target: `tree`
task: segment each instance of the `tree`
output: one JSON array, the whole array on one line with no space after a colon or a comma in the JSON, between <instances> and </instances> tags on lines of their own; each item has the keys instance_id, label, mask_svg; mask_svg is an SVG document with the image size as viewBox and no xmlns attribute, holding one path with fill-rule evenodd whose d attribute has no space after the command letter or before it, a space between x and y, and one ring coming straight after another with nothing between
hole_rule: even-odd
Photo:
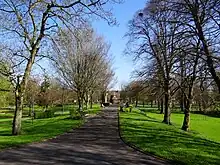
<instances>
[{"instance_id":1,"label":"tree","mask_svg":"<svg viewBox=\"0 0 220 165\"><path fill-rule=\"evenodd\" d=\"M33 111L34 104L37 102L37 98L39 94L40 90L39 80L37 78L31 77L29 81L28 82L27 88L25 92L25 98L24 96L25 102L28 105L29 109L29 116L32 108Z\"/></svg>"},{"instance_id":2,"label":"tree","mask_svg":"<svg viewBox=\"0 0 220 165\"><path fill-rule=\"evenodd\" d=\"M1 75L0 76L0 105L1 107L5 107L9 105L10 104L10 100L13 100L13 98L11 98L12 89L11 85L8 81L7 78Z\"/></svg>"},{"instance_id":3,"label":"tree","mask_svg":"<svg viewBox=\"0 0 220 165\"><path fill-rule=\"evenodd\" d=\"M183 0L179 1L175 0L174 1L170 0L165 0L167 3L167 10L171 11L174 14L178 14L179 19L175 21L183 28L181 29L187 29L188 33L188 36L192 36L192 37L196 36L201 42L203 48L204 54L199 56L204 59L208 67L210 73L218 88L220 94L220 78L218 72L219 66L215 63L219 63L219 53L218 49L219 37L219 29L220 25L219 14L219 9L220 5L219 0Z\"/></svg>"},{"instance_id":4,"label":"tree","mask_svg":"<svg viewBox=\"0 0 220 165\"><path fill-rule=\"evenodd\" d=\"M127 52L134 56L138 59L145 60L149 63L150 60L156 63L156 67L157 73L161 79L161 85L163 89L164 95L164 106L165 104L164 113L164 118L163 122L170 125L170 111L169 106L170 108L171 92L171 86L172 82L171 75L172 70L177 59L176 57L179 44L179 38L175 37L178 32L178 24L171 23L167 20L173 19L173 15L170 11L166 10L166 3L164 2L157 1L157 5L154 1L150 1L143 10L137 12L133 19L129 23L129 32L125 35L129 37L128 48Z\"/></svg>"},{"instance_id":5,"label":"tree","mask_svg":"<svg viewBox=\"0 0 220 165\"><path fill-rule=\"evenodd\" d=\"M163 122L170 124L170 104L175 104L175 98L178 98L182 111L184 111L184 119L182 127L183 130L188 131L189 126L191 106L193 103L194 88L200 86L201 91L199 98L208 103L210 95L210 90L207 84L211 84L210 74L219 88L219 76L217 71L219 67L218 49L219 37L219 13L217 9L219 6L219 1L215 0L208 0L204 1L194 0L191 1L187 0L176 1L166 0L151 0L146 3L145 8L137 12L133 19L129 22L129 31L127 35L129 38L127 53L134 55L135 59L140 60L144 65L139 72L139 77L144 77L146 81L152 80L156 80L158 87L163 90L157 93L164 95L164 103L165 105L164 118ZM206 68L208 68L210 75L207 73ZM176 97L179 93L180 97ZM202 104L200 100L198 104Z\"/></svg>"},{"instance_id":6,"label":"tree","mask_svg":"<svg viewBox=\"0 0 220 165\"><path fill-rule=\"evenodd\" d=\"M40 90L39 94L38 98L39 96L39 102L41 106L44 106L44 109L47 110L51 100L50 97L50 88L51 84L50 79L48 76L44 76L44 79L40 86Z\"/></svg>"},{"instance_id":7,"label":"tree","mask_svg":"<svg viewBox=\"0 0 220 165\"><path fill-rule=\"evenodd\" d=\"M77 93L78 99L79 108L80 114L83 109L84 102L85 100L86 107L93 94L95 90L101 89L105 84L110 77L111 79L111 66L108 58L108 54L109 46L101 37L97 36L91 28L87 27L88 28L75 29L72 34L68 31L62 31L56 40L54 47L54 66L58 73L64 84Z\"/></svg>"},{"instance_id":8,"label":"tree","mask_svg":"<svg viewBox=\"0 0 220 165\"><path fill-rule=\"evenodd\" d=\"M120 1L114 0L99 0L91 1L93 0L84 1L80 0L70 1L69 0L55 1L41 0L43 1L36 0L32 1L14 0L1 0L0 5L1 25L0 23L1 35L4 37L6 45L10 48L11 53L14 60L16 58L14 67L19 66L24 66L17 76L11 74L11 76L15 76L17 80L17 84L15 88L16 108L13 123L12 135L16 135L20 134L21 128L21 123L23 104L23 100L28 81L32 68L33 64L39 59L45 57L44 50L46 46L47 41L56 33L59 28L65 26L69 28L78 25L86 19L87 19L91 16L95 16L103 19L114 25L115 21L110 12L105 10L106 9L105 5L109 2L117 3ZM12 44L17 43L16 46Z\"/></svg>"}]
</instances>

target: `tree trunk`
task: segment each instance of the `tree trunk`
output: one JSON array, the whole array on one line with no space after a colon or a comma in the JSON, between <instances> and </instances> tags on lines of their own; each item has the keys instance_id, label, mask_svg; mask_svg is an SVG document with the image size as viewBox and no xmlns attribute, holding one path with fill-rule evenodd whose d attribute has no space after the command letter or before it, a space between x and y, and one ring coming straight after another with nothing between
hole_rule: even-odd
<instances>
[{"instance_id":1,"label":"tree trunk","mask_svg":"<svg viewBox=\"0 0 220 165\"><path fill-rule=\"evenodd\" d=\"M170 100L169 102L170 97L169 99L169 94L165 94L165 105L164 114L164 118L163 123L170 124L170 112L169 112L170 110L169 107L170 109L169 104Z\"/></svg>"},{"instance_id":2,"label":"tree trunk","mask_svg":"<svg viewBox=\"0 0 220 165\"><path fill-rule=\"evenodd\" d=\"M193 87L190 87L189 89L188 98L186 98L186 102L184 112L184 118L182 128L182 130L187 131L189 130L190 118L190 111L192 103L193 97L192 99Z\"/></svg>"},{"instance_id":3,"label":"tree trunk","mask_svg":"<svg viewBox=\"0 0 220 165\"><path fill-rule=\"evenodd\" d=\"M164 102L165 106L164 113L164 118L163 123L170 124L170 97L169 84L167 81L164 88L165 93L164 98L165 99Z\"/></svg>"},{"instance_id":4,"label":"tree trunk","mask_svg":"<svg viewBox=\"0 0 220 165\"><path fill-rule=\"evenodd\" d=\"M91 93L90 100L90 109L94 108L93 107L93 98Z\"/></svg>"},{"instance_id":5,"label":"tree trunk","mask_svg":"<svg viewBox=\"0 0 220 165\"><path fill-rule=\"evenodd\" d=\"M161 98L160 104L161 106L160 113L163 114L164 112L164 105L163 98Z\"/></svg>"},{"instance_id":6,"label":"tree trunk","mask_svg":"<svg viewBox=\"0 0 220 165\"><path fill-rule=\"evenodd\" d=\"M79 109L80 114L82 115L82 114L84 110L84 100L85 99L81 98L81 109Z\"/></svg>"},{"instance_id":7,"label":"tree trunk","mask_svg":"<svg viewBox=\"0 0 220 165\"><path fill-rule=\"evenodd\" d=\"M203 111L202 104L202 99L200 98L198 103L198 107L200 112ZM200 97L201 97L201 96L200 95Z\"/></svg>"},{"instance_id":8,"label":"tree trunk","mask_svg":"<svg viewBox=\"0 0 220 165\"><path fill-rule=\"evenodd\" d=\"M78 108L79 110L83 107L82 106L81 100L79 95L78 98Z\"/></svg>"},{"instance_id":9,"label":"tree trunk","mask_svg":"<svg viewBox=\"0 0 220 165\"><path fill-rule=\"evenodd\" d=\"M181 89L180 93L181 91L180 105L181 111L184 112L184 102L185 94L184 96L185 90L185 81L184 83L185 77L185 69L186 71L185 66L185 57L184 59L185 55L184 57L185 54L181 54L180 59L181 76Z\"/></svg>"},{"instance_id":10,"label":"tree trunk","mask_svg":"<svg viewBox=\"0 0 220 165\"><path fill-rule=\"evenodd\" d=\"M145 105L144 100L143 102L143 108Z\"/></svg>"},{"instance_id":11,"label":"tree trunk","mask_svg":"<svg viewBox=\"0 0 220 165\"><path fill-rule=\"evenodd\" d=\"M135 103L135 107L138 107L138 98L136 97Z\"/></svg>"},{"instance_id":12,"label":"tree trunk","mask_svg":"<svg viewBox=\"0 0 220 165\"><path fill-rule=\"evenodd\" d=\"M153 106L153 100L151 100L151 109Z\"/></svg>"},{"instance_id":13,"label":"tree trunk","mask_svg":"<svg viewBox=\"0 0 220 165\"><path fill-rule=\"evenodd\" d=\"M85 104L85 109L88 110L88 101L86 99Z\"/></svg>"},{"instance_id":14,"label":"tree trunk","mask_svg":"<svg viewBox=\"0 0 220 165\"><path fill-rule=\"evenodd\" d=\"M161 105L160 106L161 102L160 104L159 98L157 102L158 104L158 111L160 111Z\"/></svg>"},{"instance_id":15,"label":"tree trunk","mask_svg":"<svg viewBox=\"0 0 220 165\"><path fill-rule=\"evenodd\" d=\"M15 135L19 135L21 132L21 122L22 118L23 102L23 97L21 93L17 91L15 93L15 103L16 107L13 121L12 130L12 134Z\"/></svg>"},{"instance_id":16,"label":"tree trunk","mask_svg":"<svg viewBox=\"0 0 220 165\"><path fill-rule=\"evenodd\" d=\"M185 107L184 118L183 125L182 126L182 130L187 131L189 130L190 116L190 112L189 107Z\"/></svg>"},{"instance_id":17,"label":"tree trunk","mask_svg":"<svg viewBox=\"0 0 220 165\"><path fill-rule=\"evenodd\" d=\"M62 90L62 115L64 112L64 87Z\"/></svg>"},{"instance_id":18,"label":"tree trunk","mask_svg":"<svg viewBox=\"0 0 220 165\"><path fill-rule=\"evenodd\" d=\"M106 91L102 92L101 100L101 104L105 103L105 98L106 92L104 92Z\"/></svg>"},{"instance_id":19,"label":"tree trunk","mask_svg":"<svg viewBox=\"0 0 220 165\"><path fill-rule=\"evenodd\" d=\"M30 104L29 107L28 117L31 117L31 113L32 107Z\"/></svg>"},{"instance_id":20,"label":"tree trunk","mask_svg":"<svg viewBox=\"0 0 220 165\"><path fill-rule=\"evenodd\" d=\"M183 95L181 95L180 106L182 112L184 112L184 100Z\"/></svg>"},{"instance_id":21,"label":"tree trunk","mask_svg":"<svg viewBox=\"0 0 220 165\"><path fill-rule=\"evenodd\" d=\"M15 101L16 106L15 113L14 112L14 117L12 125L12 134L15 135L19 135L21 132L21 122L22 118L23 102L23 95L25 92L28 81L28 79L30 75L31 70L35 60L36 55L38 52L38 47L36 47L40 44L36 44L32 49L30 53L31 54L29 59L28 60L24 73L23 77L22 75L22 80L20 84L20 76L17 76L17 81L15 93L15 97L16 103Z\"/></svg>"}]
</instances>

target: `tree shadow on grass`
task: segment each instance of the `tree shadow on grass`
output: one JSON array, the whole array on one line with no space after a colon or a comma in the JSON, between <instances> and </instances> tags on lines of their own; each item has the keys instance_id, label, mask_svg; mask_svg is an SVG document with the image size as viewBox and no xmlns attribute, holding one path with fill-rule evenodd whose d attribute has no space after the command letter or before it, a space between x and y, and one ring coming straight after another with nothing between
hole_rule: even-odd
<instances>
[{"instance_id":1,"label":"tree shadow on grass","mask_svg":"<svg viewBox=\"0 0 220 165\"><path fill-rule=\"evenodd\" d=\"M139 108L137 109L144 113L148 113L146 112L150 113L161 114L159 110L155 108ZM183 112L178 109L171 109L171 112L177 114L185 114Z\"/></svg>"},{"instance_id":2,"label":"tree shadow on grass","mask_svg":"<svg viewBox=\"0 0 220 165\"><path fill-rule=\"evenodd\" d=\"M156 120L153 118L146 116L145 115L146 119L141 119L141 121L146 121L158 123L163 123L161 121L157 120ZM126 117L125 118L125 119L132 120L140 121L140 119L135 118L137 119L135 119L128 116Z\"/></svg>"},{"instance_id":3,"label":"tree shadow on grass","mask_svg":"<svg viewBox=\"0 0 220 165\"><path fill-rule=\"evenodd\" d=\"M11 164L13 163L25 165L28 164L58 164L91 165L148 165L162 165L169 164L164 161L151 156L140 153L126 146L121 140L118 135L117 111L112 111L108 110L98 116L91 119L84 125L80 128L68 133L63 134L56 138L50 140L46 142L33 144L16 149L6 150L0 153L0 164Z\"/></svg>"},{"instance_id":4,"label":"tree shadow on grass","mask_svg":"<svg viewBox=\"0 0 220 165\"><path fill-rule=\"evenodd\" d=\"M165 126L164 124L156 122L152 120L142 120L138 122L138 119L130 118L130 120L128 116L122 116L122 124L123 135L126 140L130 143L135 145L139 148L156 155L170 159L174 161L181 161L185 164L192 164L201 165L205 164L207 165L216 164L220 164L220 143L214 142L208 140L195 135L191 133L187 133L177 129L172 126Z\"/></svg>"}]
</instances>

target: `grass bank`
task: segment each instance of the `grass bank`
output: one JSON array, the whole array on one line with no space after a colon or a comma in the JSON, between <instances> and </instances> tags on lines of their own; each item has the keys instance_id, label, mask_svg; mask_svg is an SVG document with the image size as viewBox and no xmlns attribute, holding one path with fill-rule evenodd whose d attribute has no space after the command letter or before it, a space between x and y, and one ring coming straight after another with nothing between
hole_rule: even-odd
<instances>
[{"instance_id":1,"label":"grass bank","mask_svg":"<svg viewBox=\"0 0 220 165\"><path fill-rule=\"evenodd\" d=\"M33 142L36 142L51 138L52 138L58 135L66 132L74 128L81 126L84 122L84 120L80 119L71 119L67 109L66 111L65 109L64 113L57 108L56 111L56 117L51 118L39 119L34 119L32 124L32 120L29 116L29 118L23 118L22 123L22 134L18 136L11 136L12 118L10 115L4 115L8 113L0 113L0 149L8 148L9 147L13 147ZM93 109L90 109L85 113L90 114L94 114L98 113L101 109L99 105L95 105Z\"/></svg>"},{"instance_id":2,"label":"grass bank","mask_svg":"<svg viewBox=\"0 0 220 165\"><path fill-rule=\"evenodd\" d=\"M142 109L142 112L136 109L131 113L128 112L120 113L120 120L122 137L129 143L134 145L144 151L149 152L160 157L174 161L176 164L193 165L220 165L220 132L218 131L220 126L220 118L215 118L197 114L192 114L191 119L191 132L185 132L180 129L182 122L183 118L183 114L174 113L171 118L174 125L169 126L162 123L163 115L159 114L152 109Z\"/></svg>"}]
</instances>

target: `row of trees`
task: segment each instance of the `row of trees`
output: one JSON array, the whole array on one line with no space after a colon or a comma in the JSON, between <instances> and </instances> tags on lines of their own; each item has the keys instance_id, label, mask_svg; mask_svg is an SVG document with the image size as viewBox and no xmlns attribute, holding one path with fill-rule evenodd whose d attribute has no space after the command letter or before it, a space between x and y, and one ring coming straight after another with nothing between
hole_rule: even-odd
<instances>
[{"instance_id":1,"label":"row of trees","mask_svg":"<svg viewBox=\"0 0 220 165\"><path fill-rule=\"evenodd\" d=\"M138 62L143 64L141 68L139 68L136 75L143 81L147 82L152 87L156 87L159 94L163 99L164 109L164 123L170 124L170 105L172 102L174 95L179 96L181 108L184 112L184 117L182 129L187 131L189 129L190 113L191 107L196 98L200 99L199 104L203 103L203 107L206 106L202 96L209 96L211 91L220 93L219 60L219 31L220 24L219 20L220 16L219 10L220 0L150 0L142 10L138 11L134 17L129 23L129 31L126 36L129 38L127 53L132 55ZM218 102L218 96L213 100Z\"/></svg>"},{"instance_id":2,"label":"row of trees","mask_svg":"<svg viewBox=\"0 0 220 165\"><path fill-rule=\"evenodd\" d=\"M30 77L29 81L28 82L27 88L24 95L24 105L32 109L34 105L43 106L45 110L50 106L60 105L67 104L73 104L75 99L77 99L76 94L75 92L61 85L59 81L53 78L48 78L50 77L46 76L42 78L40 77ZM1 92L0 90L1 95L0 98L0 107L3 108L14 107L15 97L14 99L13 89L9 81L5 80L5 78L1 76L0 81L0 86Z\"/></svg>"},{"instance_id":3,"label":"row of trees","mask_svg":"<svg viewBox=\"0 0 220 165\"><path fill-rule=\"evenodd\" d=\"M105 95L106 92L113 79L114 75L111 64L111 59L109 55L109 51L110 45L106 43L103 37L99 36L95 33L91 27L87 26L82 28L76 29L70 31L68 30L60 32L56 39L54 43L53 61L54 61L53 65L57 71L59 77L61 82L67 87L72 90L76 92L78 101L79 109L79 113L83 109L84 101L86 110L90 102L91 107L93 103L93 98L94 94Z\"/></svg>"},{"instance_id":4,"label":"row of trees","mask_svg":"<svg viewBox=\"0 0 220 165\"><path fill-rule=\"evenodd\" d=\"M144 81L136 80L129 82L131 83L125 84L123 85L120 92L121 99L124 101L128 101L131 103L135 104L136 107L143 105L143 107L147 104L148 104L152 107L156 105L158 107L158 111L160 111L160 113L164 113L164 93L161 88L157 86L155 79L149 79ZM197 86L200 84L195 84L193 92L193 101L191 111L192 111L200 113L218 113L219 111L220 100L216 85L213 83L214 84L204 85L201 90L201 86ZM181 90L177 90L172 96L170 102L170 110L173 111L180 110L184 113L184 107L182 98L185 98L182 96L182 92Z\"/></svg>"},{"instance_id":5,"label":"row of trees","mask_svg":"<svg viewBox=\"0 0 220 165\"><path fill-rule=\"evenodd\" d=\"M73 104L76 99L76 94L71 90L62 86L58 80L53 78L48 78L50 77L46 76L42 79L43 78L31 78L28 83L28 84L24 97L24 104L30 108L31 110L35 104L36 105L43 106L45 111L50 106L58 106L58 105L62 106L66 104Z\"/></svg>"},{"instance_id":6,"label":"row of trees","mask_svg":"<svg viewBox=\"0 0 220 165\"><path fill-rule=\"evenodd\" d=\"M0 0L0 32L1 38L0 55L1 53L0 60L1 64L0 71L1 74L9 79L13 85L13 89L15 94L15 106L16 106L12 129L12 135L18 135L21 131L21 126L22 112L24 100L24 95L27 88L28 81L34 64L36 64L40 67L39 61L48 56L48 51L52 44L55 36L59 33L61 29L69 29L70 31L79 27L92 19L105 19L109 24L113 25L116 23L111 11L111 5L110 9L105 5L120 3L120 0L76 0L72 1L66 0L12 0Z\"/></svg>"},{"instance_id":7,"label":"row of trees","mask_svg":"<svg viewBox=\"0 0 220 165\"><path fill-rule=\"evenodd\" d=\"M60 78L61 77L54 78L47 76L40 77L38 76L34 76L36 77L31 76L28 82L28 83L24 96L24 106L29 107L30 110L34 110L33 109L35 105L40 106L45 110L47 110L50 105L50 107L59 106L63 106L69 104L78 104L77 99L77 94L75 88L74 89L70 88L64 84L61 83ZM4 77L0 77L0 90L1 88L0 94L1 92L0 101L0 108L6 108L10 107L13 108L15 100L11 84ZM96 103L101 100L101 95L98 91L94 89L95 93L94 92L90 101L90 108L92 108L93 102ZM107 88L104 89L107 90Z\"/></svg>"}]
</instances>

